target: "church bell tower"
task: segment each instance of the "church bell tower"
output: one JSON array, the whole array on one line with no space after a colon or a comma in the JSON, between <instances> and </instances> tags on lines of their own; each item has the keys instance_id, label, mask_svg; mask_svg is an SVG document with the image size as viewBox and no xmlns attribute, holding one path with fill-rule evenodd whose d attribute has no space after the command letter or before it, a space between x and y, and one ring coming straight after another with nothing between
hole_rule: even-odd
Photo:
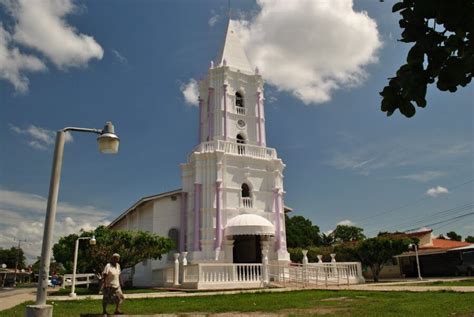
<instances>
[{"instance_id":1,"label":"church bell tower","mask_svg":"<svg viewBox=\"0 0 474 317\"><path fill-rule=\"evenodd\" d=\"M257 263L261 261L262 250L266 250L270 261L289 261L289 255L286 249L285 223L283 197L283 170L285 166L278 157L275 149L266 147L263 80L257 68L252 68L236 33L235 22L229 19L224 42L220 55L216 62L211 62L207 77L199 83L199 107L198 144L189 155L187 163L181 165L182 175L182 200L180 240L180 251L188 251L190 262Z\"/></svg>"}]
</instances>

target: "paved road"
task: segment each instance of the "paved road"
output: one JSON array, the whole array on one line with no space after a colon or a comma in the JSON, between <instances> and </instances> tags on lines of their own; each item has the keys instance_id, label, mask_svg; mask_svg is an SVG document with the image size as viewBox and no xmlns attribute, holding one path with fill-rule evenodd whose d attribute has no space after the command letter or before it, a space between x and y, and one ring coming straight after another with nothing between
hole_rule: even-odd
<instances>
[{"instance_id":1,"label":"paved road","mask_svg":"<svg viewBox=\"0 0 474 317\"><path fill-rule=\"evenodd\" d=\"M36 288L19 288L5 289L5 288L0 290L0 311L5 310L20 304L27 301L34 300L35 296Z\"/></svg>"}]
</instances>

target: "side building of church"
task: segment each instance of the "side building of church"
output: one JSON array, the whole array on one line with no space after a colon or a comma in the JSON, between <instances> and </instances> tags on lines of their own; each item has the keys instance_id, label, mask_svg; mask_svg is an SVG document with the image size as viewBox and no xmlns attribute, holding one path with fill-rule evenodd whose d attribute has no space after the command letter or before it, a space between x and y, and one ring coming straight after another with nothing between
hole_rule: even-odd
<instances>
[{"instance_id":1,"label":"side building of church","mask_svg":"<svg viewBox=\"0 0 474 317\"><path fill-rule=\"evenodd\" d=\"M182 189L142 198L111 223L108 227L115 230L143 230L170 237L176 243L176 252L185 253L189 265L210 264L262 263L262 251L267 254L269 263L288 263L290 259L286 248L285 213L291 209L284 207L283 171L285 166L275 150L266 146L263 80L257 69L252 68L236 33L233 20L229 20L222 51L217 61L210 66L207 77L199 83L199 143L188 156L186 163L181 164ZM174 258L172 252L159 260L147 260L135 266L132 283L138 286L155 286L164 284L163 272L173 265Z\"/></svg>"}]
</instances>

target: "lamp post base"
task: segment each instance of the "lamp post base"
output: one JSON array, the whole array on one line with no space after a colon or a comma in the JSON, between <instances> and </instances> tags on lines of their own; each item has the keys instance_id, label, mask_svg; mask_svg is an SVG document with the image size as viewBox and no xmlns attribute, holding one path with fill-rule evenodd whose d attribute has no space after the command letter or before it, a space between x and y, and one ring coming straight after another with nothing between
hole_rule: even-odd
<instances>
[{"instance_id":1,"label":"lamp post base","mask_svg":"<svg viewBox=\"0 0 474 317\"><path fill-rule=\"evenodd\" d=\"M26 312L25 316L28 317L52 317L53 310L53 306L51 305L27 305L26 308Z\"/></svg>"},{"instance_id":2,"label":"lamp post base","mask_svg":"<svg viewBox=\"0 0 474 317\"><path fill-rule=\"evenodd\" d=\"M76 296L78 295L74 292L75 293L69 293L69 297L74 298L78 297Z\"/></svg>"}]
</instances>

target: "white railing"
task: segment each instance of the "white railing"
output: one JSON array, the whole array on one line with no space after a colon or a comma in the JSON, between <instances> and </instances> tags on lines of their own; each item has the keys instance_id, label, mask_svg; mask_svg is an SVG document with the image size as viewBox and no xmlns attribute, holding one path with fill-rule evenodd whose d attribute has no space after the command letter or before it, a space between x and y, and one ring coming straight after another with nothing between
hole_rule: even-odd
<instances>
[{"instance_id":1,"label":"white railing","mask_svg":"<svg viewBox=\"0 0 474 317\"><path fill-rule=\"evenodd\" d=\"M270 264L268 269L270 282L278 284L300 286L305 287L310 286L347 285L360 283L364 281L360 263L356 262L338 262L336 263L310 263L306 265L297 264L283 265Z\"/></svg>"},{"instance_id":2,"label":"white railing","mask_svg":"<svg viewBox=\"0 0 474 317\"><path fill-rule=\"evenodd\" d=\"M251 197L241 197L241 200L240 207L245 208L249 208L249 209L253 208L253 202Z\"/></svg>"},{"instance_id":3,"label":"white railing","mask_svg":"<svg viewBox=\"0 0 474 317\"><path fill-rule=\"evenodd\" d=\"M200 144L195 148L193 152L204 153L216 151L220 151L224 152L228 154L237 155L241 155L259 158L266 159L276 159L277 157L276 150L272 148L263 147L245 144L236 143L236 142L216 140L217 141L204 142Z\"/></svg>"},{"instance_id":4,"label":"white railing","mask_svg":"<svg viewBox=\"0 0 474 317\"><path fill-rule=\"evenodd\" d=\"M97 277L94 273L86 273L82 274L76 274L76 278L75 285L85 285L88 289L90 284L98 284L99 282L98 278ZM62 287L71 286L72 282L73 274L65 274L63 278L63 282Z\"/></svg>"},{"instance_id":5,"label":"white railing","mask_svg":"<svg viewBox=\"0 0 474 317\"><path fill-rule=\"evenodd\" d=\"M236 107L236 113L241 115L245 115L246 111L244 110L247 110L243 107L236 106L235 109Z\"/></svg>"},{"instance_id":6,"label":"white railing","mask_svg":"<svg viewBox=\"0 0 474 317\"><path fill-rule=\"evenodd\" d=\"M209 284L224 283L260 283L262 276L262 264L245 264L223 263L202 263L198 264L188 265L183 267L184 271L183 278L183 283L195 283L202 284L211 283ZM240 286L236 284L236 288Z\"/></svg>"}]
</instances>

